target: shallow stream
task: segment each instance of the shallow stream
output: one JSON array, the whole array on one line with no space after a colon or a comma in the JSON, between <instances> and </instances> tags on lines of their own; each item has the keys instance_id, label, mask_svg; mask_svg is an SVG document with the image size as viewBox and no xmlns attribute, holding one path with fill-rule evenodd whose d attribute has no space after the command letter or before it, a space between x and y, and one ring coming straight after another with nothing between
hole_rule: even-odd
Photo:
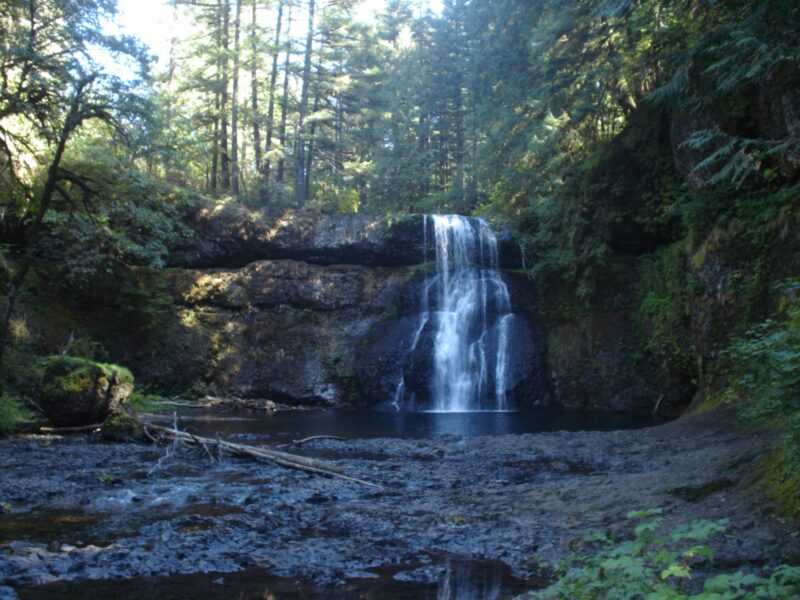
<instances>
[{"instance_id":1,"label":"shallow stream","mask_svg":"<svg viewBox=\"0 0 800 600\"><path fill-rule=\"evenodd\" d=\"M119 600L220 598L292 600L296 598L486 600L508 599L544 583L535 565L525 563L536 551L555 552L557 539L548 528L533 536L548 520L528 512L537 502L524 496L562 482L576 485L586 477L625 467L609 457L604 439L601 432L654 426L653 419L538 410L521 413L408 413L392 411L291 411L266 414L243 410L223 411L180 408L179 427L202 435L257 445L278 446L333 462L349 474L383 484L381 491L259 463L229 459L217 463L200 451L183 447L156 469L166 449L134 444L102 444L83 437L30 439L8 442L7 477L0 487L7 509L0 522L0 581L5 567L22 599L55 600L114 597ZM345 440L321 440L298 446L291 441L312 436L339 436ZM551 497L561 507L575 492L560 492ZM48 469L55 451L61 457L59 470ZM169 424L172 415L151 417Z\"/></svg>"}]
</instances>

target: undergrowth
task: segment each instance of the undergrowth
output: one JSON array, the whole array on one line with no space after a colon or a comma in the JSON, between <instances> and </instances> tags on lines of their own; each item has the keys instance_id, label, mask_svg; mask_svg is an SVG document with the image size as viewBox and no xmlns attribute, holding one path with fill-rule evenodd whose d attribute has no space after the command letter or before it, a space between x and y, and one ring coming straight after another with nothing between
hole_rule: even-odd
<instances>
[{"instance_id":1,"label":"undergrowth","mask_svg":"<svg viewBox=\"0 0 800 600\"><path fill-rule=\"evenodd\" d=\"M734 339L724 354L723 374L727 377L728 385L720 395L717 402L735 407L742 420L747 424L777 426L783 431L782 444L765 462L763 479L770 493L788 514L800 518L800 279L789 279L776 286L780 299L777 310L774 315L753 327L744 335Z\"/></svg>"},{"instance_id":2,"label":"undergrowth","mask_svg":"<svg viewBox=\"0 0 800 600\"><path fill-rule=\"evenodd\" d=\"M585 541L595 550L587 555L574 555L559 567L557 581L546 589L532 593L527 597L537 600L595 600L632 599L657 600L738 600L752 599L787 600L797 598L800 593L800 567L782 565L762 574L739 571L708 576L701 585L699 571L714 571L714 554L707 542L727 529L727 520L700 520L679 526L671 531L664 531L660 508L629 513L628 517L636 523L631 540L617 540L604 533L597 533Z\"/></svg>"}]
</instances>

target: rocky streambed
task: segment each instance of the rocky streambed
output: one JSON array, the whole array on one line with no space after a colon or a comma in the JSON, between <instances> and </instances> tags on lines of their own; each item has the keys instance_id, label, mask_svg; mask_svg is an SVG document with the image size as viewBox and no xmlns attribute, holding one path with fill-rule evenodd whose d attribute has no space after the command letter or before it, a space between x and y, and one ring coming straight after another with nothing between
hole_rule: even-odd
<instances>
[{"instance_id":1,"label":"rocky streambed","mask_svg":"<svg viewBox=\"0 0 800 600\"><path fill-rule=\"evenodd\" d=\"M424 439L315 440L296 451L331 461L352 476L382 484L377 489L273 466L229 458L218 461L196 450L180 449L164 460L164 448L134 444L105 444L81 437L27 437L0 441L0 585L9 586L0 597L47 598L115 597L119 598L262 597L266 589L276 598L428 598L509 597L544 584L556 563L578 547L583 536L595 530L630 531L628 511L661 506L668 524L703 518L730 518L728 532L714 542L717 560L728 569L800 561L800 540L762 496L753 475L758 458L772 442L769 435L737 434L732 417L718 414L685 418L652 428L605 432L564 432L476 437L445 435ZM458 585L471 586L473 597L458 591Z\"/></svg>"}]
</instances>

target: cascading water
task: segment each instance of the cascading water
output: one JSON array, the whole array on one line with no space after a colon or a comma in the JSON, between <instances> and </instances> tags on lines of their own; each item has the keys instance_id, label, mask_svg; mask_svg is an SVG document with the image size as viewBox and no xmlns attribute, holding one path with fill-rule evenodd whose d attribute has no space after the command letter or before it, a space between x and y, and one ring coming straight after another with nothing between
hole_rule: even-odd
<instances>
[{"instance_id":1,"label":"cascading water","mask_svg":"<svg viewBox=\"0 0 800 600\"><path fill-rule=\"evenodd\" d=\"M410 353L414 353L423 333L429 326L432 330L432 380L430 384L430 400L424 408L438 412L509 411L508 386L509 341L513 320L509 291L498 270L498 245L496 236L486 222L480 219L451 215L437 215L423 218L426 248L429 228L433 231L436 271L423 285L419 321L411 342ZM395 405L400 409L406 390L406 381L402 377L396 388Z\"/></svg>"},{"instance_id":2,"label":"cascading water","mask_svg":"<svg viewBox=\"0 0 800 600\"><path fill-rule=\"evenodd\" d=\"M434 352L434 377L432 394L434 410L446 412L461 412L479 410L508 410L507 390L508 335L512 317L509 290L498 271L498 251L497 238L485 221L450 215L442 216L432 216L435 235L438 305Z\"/></svg>"}]
</instances>

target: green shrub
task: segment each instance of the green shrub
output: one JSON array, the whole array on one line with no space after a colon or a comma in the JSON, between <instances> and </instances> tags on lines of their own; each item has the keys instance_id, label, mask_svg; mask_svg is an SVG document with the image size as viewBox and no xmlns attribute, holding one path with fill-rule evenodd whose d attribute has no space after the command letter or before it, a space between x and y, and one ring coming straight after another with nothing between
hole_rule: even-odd
<instances>
[{"instance_id":1,"label":"green shrub","mask_svg":"<svg viewBox=\"0 0 800 600\"><path fill-rule=\"evenodd\" d=\"M740 413L745 420L752 422L760 422L794 416L800 412L800 322L800 304L791 300L795 293L800 290L800 281L790 280L780 284L779 291L783 291L785 300L775 316L760 323L748 331L745 335L734 340L724 354L730 377L727 398L736 402Z\"/></svg>"},{"instance_id":2,"label":"green shrub","mask_svg":"<svg viewBox=\"0 0 800 600\"><path fill-rule=\"evenodd\" d=\"M546 589L529 594L529 598L539 600L586 600L619 599L670 600L738 600L753 599L786 600L797 598L800 593L800 567L782 566L763 576L741 572L715 575L705 580L702 588L690 589L692 575L698 567L713 565L713 552L706 542L726 529L727 521L700 520L680 526L670 532L663 532L660 508L630 513L629 517L636 522L633 539L618 541L605 534L598 534L585 540L595 548L595 552L582 556L573 556L560 567L558 580Z\"/></svg>"},{"instance_id":3,"label":"green shrub","mask_svg":"<svg viewBox=\"0 0 800 600\"><path fill-rule=\"evenodd\" d=\"M720 401L734 406L743 421L751 425L778 425L784 432L781 447L764 462L763 469L768 493L792 516L800 516L800 303L797 298L800 287L800 279L783 281L778 287L783 299L775 315L752 328L744 335L733 340L723 355L723 373L728 379L727 387L719 394Z\"/></svg>"},{"instance_id":4,"label":"green shrub","mask_svg":"<svg viewBox=\"0 0 800 600\"><path fill-rule=\"evenodd\" d=\"M5 393L0 394L0 436L7 435L17 430L18 428L31 420L32 414L23 405L19 400Z\"/></svg>"}]
</instances>

